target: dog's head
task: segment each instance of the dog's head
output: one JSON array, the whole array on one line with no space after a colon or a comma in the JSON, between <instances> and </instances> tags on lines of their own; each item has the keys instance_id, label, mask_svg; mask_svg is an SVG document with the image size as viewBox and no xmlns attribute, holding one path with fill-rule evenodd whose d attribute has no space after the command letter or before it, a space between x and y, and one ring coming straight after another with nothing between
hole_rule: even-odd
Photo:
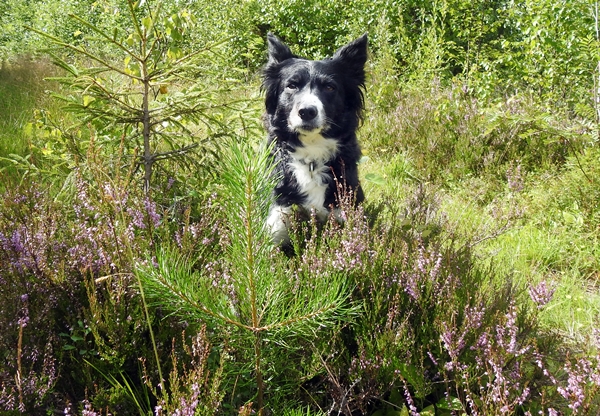
<instances>
[{"instance_id":1,"label":"dog's head","mask_svg":"<svg viewBox=\"0 0 600 416\"><path fill-rule=\"evenodd\" d=\"M268 48L269 58L264 70L263 88L266 93L266 120L268 128L302 135L319 134L330 137L335 137L346 131L354 131L358 125L363 105L363 92L365 77L364 67L367 57L367 38L366 34L336 51L333 57L318 61L314 61L301 58L291 52L290 48L274 35L268 34Z\"/></svg>"}]
</instances>

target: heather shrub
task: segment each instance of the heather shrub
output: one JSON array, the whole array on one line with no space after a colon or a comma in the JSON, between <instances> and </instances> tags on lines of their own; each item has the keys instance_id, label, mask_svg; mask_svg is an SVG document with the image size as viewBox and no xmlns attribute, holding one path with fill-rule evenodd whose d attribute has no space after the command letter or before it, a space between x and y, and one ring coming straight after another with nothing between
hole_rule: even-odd
<instances>
[{"instance_id":1,"label":"heather shrub","mask_svg":"<svg viewBox=\"0 0 600 416\"><path fill-rule=\"evenodd\" d=\"M280 342L263 341L261 356L267 378L265 391L272 406L298 408L296 403L312 403L317 409L345 414L407 410L412 413L465 411L474 414L504 414L567 411L586 415L598 410L598 356L582 355L540 329L537 315L552 299L553 289L542 282L525 292L518 290L507 275L499 280L492 269L476 264L470 245L453 236L435 195L424 185L404 202L385 208L373 205L352 209L350 195L344 203L344 227L332 221L320 230L312 222L298 224L297 255L290 259L276 252L268 255L271 273L277 270L281 283L269 296L288 293L281 284L324 281L341 275L354 290L345 305L363 305L355 320L320 326L318 332L287 332ZM251 374L252 351L243 346L245 337L235 331L215 332L201 328L205 319L183 322L164 316L160 309L145 311L130 269L132 262L153 262L151 246L172 236L175 247L186 256L198 257L194 270L202 270L227 289L231 283L232 264L221 261L232 241L221 208L213 196L203 204L202 216L194 217L191 209L174 209L175 216L142 195L117 189L110 183L92 189L79 177L68 217L57 215L62 207L34 184L4 195L0 235L3 284L0 291L2 299L2 409L33 412L52 407L68 413L108 409L112 412L167 414L183 410L211 414L219 407L229 414L253 397L251 386L238 378ZM154 341L149 338L147 318L154 329ZM152 343L157 347L159 364L155 360Z\"/></svg>"},{"instance_id":2,"label":"heather shrub","mask_svg":"<svg viewBox=\"0 0 600 416\"><path fill-rule=\"evenodd\" d=\"M568 154L578 152L591 143L591 130L589 125L581 120L572 118L567 115L561 115L536 106L532 97L520 94L516 94L503 102L486 110L484 120L486 129L483 135L483 143L488 150L483 159L485 164L497 169L504 168L511 163L517 163L527 171L537 171L541 169L564 164ZM559 109L554 111L563 111Z\"/></svg>"},{"instance_id":3,"label":"heather shrub","mask_svg":"<svg viewBox=\"0 0 600 416\"><path fill-rule=\"evenodd\" d=\"M468 177L487 176L505 179L507 170L517 163L524 172L564 165L568 153L580 150L590 143L591 130L585 124L538 110L528 97L516 96L495 106L477 99L457 80L446 86L438 80L426 83L412 84L396 94L392 111L383 110L378 107L372 109L361 132L367 151L386 156L402 154L410 162L411 176L447 184Z\"/></svg>"},{"instance_id":4,"label":"heather shrub","mask_svg":"<svg viewBox=\"0 0 600 416\"><path fill-rule=\"evenodd\" d=\"M128 408L116 407L112 404L104 403L96 399L95 404L86 398L78 404L67 403L64 410L64 415L73 415L82 414L87 416L104 414L103 409L107 411L114 410L128 414L153 415L157 416L166 415L213 415L219 410L223 394L219 390L221 379L221 367L212 365L210 361L213 355L213 349L207 338L206 327L201 327L195 336L187 337L185 329L181 334L181 345L173 337L170 361L171 369L168 378L169 391L161 391L159 387L153 383L153 379L149 376L144 358L140 356L142 380L135 382L121 373L121 380L113 376L107 377L112 385L120 393L128 396L132 406ZM160 399L153 401L151 397Z\"/></svg>"},{"instance_id":5,"label":"heather shrub","mask_svg":"<svg viewBox=\"0 0 600 416\"><path fill-rule=\"evenodd\" d=\"M36 188L24 188L4 191L0 213L0 317L0 347L2 362L0 380L0 407L5 410L18 410L22 412L43 408L47 403L60 373L61 347L55 327L61 324L63 312L66 316L77 307L79 291L76 285L66 279L60 268L66 250L60 239L65 235L58 212L52 210L53 205L42 191Z\"/></svg>"},{"instance_id":6,"label":"heather shrub","mask_svg":"<svg viewBox=\"0 0 600 416\"><path fill-rule=\"evenodd\" d=\"M177 349L173 346L171 357L172 361L172 369L169 376L169 384L170 394L160 394L155 391L155 397L162 397L154 410L154 416L169 415L185 415L185 414L202 416L215 415L220 409L222 400L225 393L220 388L222 377L224 355L221 356L221 361L218 366L211 362L215 354L208 338L206 326L202 326L192 338L190 345L186 340L184 331L183 350L192 360L186 365L184 360L179 359ZM183 360L183 364L178 363Z\"/></svg>"},{"instance_id":7,"label":"heather shrub","mask_svg":"<svg viewBox=\"0 0 600 416\"><path fill-rule=\"evenodd\" d=\"M195 252L199 246L207 247L217 236L214 222L210 217L211 207L205 209L203 219L190 223L191 209L180 209L169 212L138 190L127 190L117 177L98 186L91 186L97 167L91 170L75 172L72 192L65 189L60 200L52 199L49 189L30 181L4 192L0 209L0 273L2 280L0 300L2 310L0 345L2 364L0 378L0 409L36 412L57 406L75 406L86 397L88 408L108 408L125 412L136 410L135 402L123 382L144 387L144 379L154 387L147 395L154 403L158 394L166 401L169 396L160 376L162 368L167 372L175 363L169 359L169 350L182 355L184 346L196 332L194 325L189 328L190 335L182 340L181 333L188 324L172 320L158 312L147 313L131 271L135 261L147 261L157 239L173 235L180 250ZM193 353L178 361L181 371L193 361ZM172 397L180 397L185 391L180 388ZM201 368L193 377L200 378ZM139 359L145 360L143 371ZM164 390L156 390L159 383Z\"/></svg>"},{"instance_id":8,"label":"heather shrub","mask_svg":"<svg viewBox=\"0 0 600 416\"><path fill-rule=\"evenodd\" d=\"M419 176L425 178L450 180L476 171L486 149L483 144L477 141L483 132L480 110L475 99L465 94L458 85L447 88L441 86L438 81L423 86L423 90L408 88L404 91L396 93L395 103L392 110L381 113L375 109L369 116L362 134L368 149L372 149L378 153L403 153L408 155Z\"/></svg>"},{"instance_id":9,"label":"heather shrub","mask_svg":"<svg viewBox=\"0 0 600 416\"><path fill-rule=\"evenodd\" d=\"M564 367L555 364L562 361L569 350L539 328L538 312L552 299L552 289L542 284L525 293L512 283L510 276L497 277L493 269L477 264L470 246L448 232L444 216L436 212L437 199L422 188L406 201L404 211L387 209L379 212L379 219L369 228L369 216L362 208L344 210L346 222L343 228L331 222L321 234L312 234L294 267L323 275L341 271L355 286L352 299L364 305L360 317L342 331L337 339L320 339L312 348L329 359L323 362L322 382L328 385L327 395L319 405L344 414L403 411L447 414L458 411L474 414L504 414L548 412L563 408L575 387L567 387L577 381L582 403L574 405L582 415L598 407L597 384L598 359L573 354ZM586 364L577 364L582 358Z\"/></svg>"}]
</instances>

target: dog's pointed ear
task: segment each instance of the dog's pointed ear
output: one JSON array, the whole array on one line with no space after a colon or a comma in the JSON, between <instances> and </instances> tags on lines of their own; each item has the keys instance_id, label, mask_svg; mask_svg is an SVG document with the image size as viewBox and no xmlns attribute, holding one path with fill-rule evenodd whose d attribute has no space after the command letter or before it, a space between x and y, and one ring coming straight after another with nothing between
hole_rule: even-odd
<instances>
[{"instance_id":1,"label":"dog's pointed ear","mask_svg":"<svg viewBox=\"0 0 600 416\"><path fill-rule=\"evenodd\" d=\"M332 59L341 61L345 64L357 70L361 70L363 69L367 59L367 53L368 37L366 33L359 38L338 49L333 56Z\"/></svg>"},{"instance_id":2,"label":"dog's pointed ear","mask_svg":"<svg viewBox=\"0 0 600 416\"><path fill-rule=\"evenodd\" d=\"M277 37L271 33L267 34L268 48L268 65L276 64L295 57L295 56L291 51L289 47L285 44Z\"/></svg>"}]
</instances>

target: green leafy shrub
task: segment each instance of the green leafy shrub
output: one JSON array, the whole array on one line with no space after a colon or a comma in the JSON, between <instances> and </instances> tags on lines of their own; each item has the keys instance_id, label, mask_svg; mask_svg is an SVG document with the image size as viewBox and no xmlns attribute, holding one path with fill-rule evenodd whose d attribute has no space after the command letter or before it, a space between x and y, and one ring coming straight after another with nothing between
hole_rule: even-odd
<instances>
[{"instance_id":1,"label":"green leafy shrub","mask_svg":"<svg viewBox=\"0 0 600 416\"><path fill-rule=\"evenodd\" d=\"M426 89L411 88L397 94L394 110L390 112L374 109L361 132L368 151L378 154L401 154L405 160L410 161L410 168L416 170L416 176L421 179L447 183L473 176L489 175L504 179L515 162L525 173L563 165L571 152L578 152L592 143L590 128L576 120L570 120L537 110L531 101L523 97L513 97L505 103L489 108L465 92L460 83L455 83L448 87L435 83Z\"/></svg>"},{"instance_id":2,"label":"green leafy shrub","mask_svg":"<svg viewBox=\"0 0 600 416\"><path fill-rule=\"evenodd\" d=\"M149 192L155 163L165 159L178 159L184 165L194 165L200 172L205 165L207 171L218 145L216 139L224 134L226 120L223 115L226 109L234 105L233 100L220 101L232 85L231 78L221 78L219 83L206 83L205 78L212 65L207 64L216 57L214 45L195 46L191 51L182 50L183 40L194 26L193 16L184 10L169 16L161 7L160 3L149 9L131 1L127 1L128 28L122 31L118 26L109 31L75 15L70 16L94 35L84 44L73 43L32 28L36 32L45 36L59 48L62 55L66 53L74 54L89 65L84 67L69 63L57 54L53 54L56 64L67 72L67 76L54 78L68 87L66 95L54 94L65 103L65 109L76 114L81 123L86 123L94 127L91 138L99 142L107 157L116 154L128 159L128 165L142 165L144 189ZM116 51L108 57L102 53L101 44L109 44ZM82 155L87 152L86 146L67 139ZM191 150L198 152L196 158L185 158ZM58 139L65 135L58 128Z\"/></svg>"},{"instance_id":3,"label":"green leafy shrub","mask_svg":"<svg viewBox=\"0 0 600 416\"><path fill-rule=\"evenodd\" d=\"M598 183L600 166L600 159L597 148L588 148L584 152L570 156L566 164L564 172L557 185L561 192L556 192L556 198L552 201L558 211L564 213L563 217L565 223L573 225L585 225L585 228L591 231L595 229L600 223L600 208L598 204L600 200L600 188ZM579 214L582 218L582 222L576 218ZM567 215L570 212L572 216Z\"/></svg>"}]
</instances>

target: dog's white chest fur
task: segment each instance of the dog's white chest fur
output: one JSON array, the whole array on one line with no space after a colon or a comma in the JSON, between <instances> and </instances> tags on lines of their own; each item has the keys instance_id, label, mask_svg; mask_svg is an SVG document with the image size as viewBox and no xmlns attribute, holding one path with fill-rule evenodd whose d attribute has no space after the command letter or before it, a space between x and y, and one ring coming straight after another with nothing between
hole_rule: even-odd
<instances>
[{"instance_id":1,"label":"dog's white chest fur","mask_svg":"<svg viewBox=\"0 0 600 416\"><path fill-rule=\"evenodd\" d=\"M300 133L300 139L304 145L290 154L292 160L289 165L300 189L299 190L306 198L303 208L310 211L314 209L319 221L325 221L329 213L327 207L324 206L326 189L331 178L329 171L330 167L325 164L335 157L338 151L338 144L336 140L325 138L318 132ZM276 203L272 205L267 221L267 224L272 233L275 245L288 240L289 217L292 211L292 206L281 206Z\"/></svg>"},{"instance_id":2,"label":"dog's white chest fur","mask_svg":"<svg viewBox=\"0 0 600 416\"><path fill-rule=\"evenodd\" d=\"M296 149L291 155L293 160L290 165L301 192L306 196L306 201L304 207L309 210L314 209L321 220L325 219L328 213L327 209L324 205L325 201L325 193L331 178L330 167L325 164L333 158L334 158L338 150L338 142L333 139L325 138L319 133L309 133L307 134L301 134L300 138L304 146Z\"/></svg>"}]
</instances>

